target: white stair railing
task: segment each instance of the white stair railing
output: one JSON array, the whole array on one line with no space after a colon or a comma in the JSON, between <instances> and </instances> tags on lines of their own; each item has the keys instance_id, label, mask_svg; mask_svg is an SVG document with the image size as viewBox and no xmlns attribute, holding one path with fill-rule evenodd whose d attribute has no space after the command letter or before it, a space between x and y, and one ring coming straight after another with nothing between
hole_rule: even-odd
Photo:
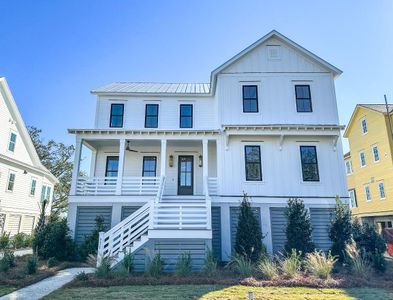
<instances>
[{"instance_id":1,"label":"white stair railing","mask_svg":"<svg viewBox=\"0 0 393 300\"><path fill-rule=\"evenodd\" d=\"M206 198L205 202L207 214L207 222L206 226L208 230L211 230L211 198L209 192L209 177L205 176L207 177L204 177L204 184L205 198Z\"/></svg>"}]
</instances>

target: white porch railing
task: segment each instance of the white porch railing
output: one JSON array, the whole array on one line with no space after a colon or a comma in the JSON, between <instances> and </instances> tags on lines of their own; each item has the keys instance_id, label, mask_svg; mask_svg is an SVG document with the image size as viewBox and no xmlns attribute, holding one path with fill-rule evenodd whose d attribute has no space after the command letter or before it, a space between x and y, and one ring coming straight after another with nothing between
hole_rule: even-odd
<instances>
[{"instance_id":1,"label":"white porch railing","mask_svg":"<svg viewBox=\"0 0 393 300\"><path fill-rule=\"evenodd\" d=\"M85 195L89 196L104 195L115 195L117 186L117 177L93 177L89 178L83 177L79 177L77 180L76 191L76 195ZM121 184L121 195L156 195L159 189L161 179L158 177L123 177Z\"/></svg>"},{"instance_id":2,"label":"white porch railing","mask_svg":"<svg viewBox=\"0 0 393 300\"><path fill-rule=\"evenodd\" d=\"M208 177L208 189L209 195L217 195L219 194L218 179L217 177Z\"/></svg>"}]
</instances>

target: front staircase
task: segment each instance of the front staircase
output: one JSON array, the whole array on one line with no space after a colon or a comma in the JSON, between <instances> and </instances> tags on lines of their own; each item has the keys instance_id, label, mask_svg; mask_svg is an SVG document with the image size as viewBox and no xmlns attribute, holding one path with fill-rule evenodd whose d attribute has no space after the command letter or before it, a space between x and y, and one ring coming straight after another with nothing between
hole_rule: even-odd
<instances>
[{"instance_id":1,"label":"front staircase","mask_svg":"<svg viewBox=\"0 0 393 300\"><path fill-rule=\"evenodd\" d=\"M185 239L190 238L190 235L195 236L199 233L205 234L209 232L211 237L211 201L208 190L208 178L204 178L204 187L205 195L197 196L175 196L163 195L165 183L165 177L161 177L160 184L156 196L132 214L105 233L101 232L99 238L97 265L100 265L103 257L112 257L112 268L122 261L126 253L134 253L147 243L151 239L158 238L168 238Z\"/></svg>"}]
</instances>

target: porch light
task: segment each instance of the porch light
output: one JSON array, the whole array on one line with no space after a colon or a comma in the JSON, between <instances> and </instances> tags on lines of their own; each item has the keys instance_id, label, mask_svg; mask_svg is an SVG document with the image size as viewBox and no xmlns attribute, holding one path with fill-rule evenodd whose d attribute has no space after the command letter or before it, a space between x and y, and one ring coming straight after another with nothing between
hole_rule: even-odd
<instances>
[{"instance_id":1,"label":"porch light","mask_svg":"<svg viewBox=\"0 0 393 300\"><path fill-rule=\"evenodd\" d=\"M198 159L198 163L199 167L202 167L203 165L203 156L201 155L199 155Z\"/></svg>"},{"instance_id":2,"label":"porch light","mask_svg":"<svg viewBox=\"0 0 393 300\"><path fill-rule=\"evenodd\" d=\"M169 167L173 167L173 159L174 159L172 154L171 156L170 154L169 159Z\"/></svg>"}]
</instances>

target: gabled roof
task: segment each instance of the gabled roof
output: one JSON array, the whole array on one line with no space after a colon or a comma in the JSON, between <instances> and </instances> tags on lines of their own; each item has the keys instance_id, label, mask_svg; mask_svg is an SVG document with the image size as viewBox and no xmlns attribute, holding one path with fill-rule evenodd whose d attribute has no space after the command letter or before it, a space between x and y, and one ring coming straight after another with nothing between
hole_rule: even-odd
<instances>
[{"instance_id":1,"label":"gabled roof","mask_svg":"<svg viewBox=\"0 0 393 300\"><path fill-rule=\"evenodd\" d=\"M218 74L225 69L271 38L275 38L298 51L309 58L332 72L335 77L341 74L342 71L304 48L275 30L273 30L254 43L246 48L236 55L211 72L210 83L154 83L132 82L119 82L111 83L102 87L92 90L91 93L96 94L140 94L173 95L213 95L215 92L215 88Z\"/></svg>"},{"instance_id":2,"label":"gabled roof","mask_svg":"<svg viewBox=\"0 0 393 300\"><path fill-rule=\"evenodd\" d=\"M354 117L359 109L362 108L363 108L379 113L386 115L387 115L386 105L384 104L357 104L351 116L350 120L344 133L344 137L348 137L349 131L352 126L353 121ZM390 114L393 112L393 104L388 104L389 115Z\"/></svg>"},{"instance_id":3,"label":"gabled roof","mask_svg":"<svg viewBox=\"0 0 393 300\"><path fill-rule=\"evenodd\" d=\"M18 108L10 90L6 80L4 77L0 77L0 92L3 92L5 101L10 113L12 117L16 122L16 125L18 129L19 134L30 156L33 163L33 167L37 170L42 172L46 174L53 183L57 183L58 181L56 177L51 173L45 167L41 162L34 146Z\"/></svg>"}]
</instances>

